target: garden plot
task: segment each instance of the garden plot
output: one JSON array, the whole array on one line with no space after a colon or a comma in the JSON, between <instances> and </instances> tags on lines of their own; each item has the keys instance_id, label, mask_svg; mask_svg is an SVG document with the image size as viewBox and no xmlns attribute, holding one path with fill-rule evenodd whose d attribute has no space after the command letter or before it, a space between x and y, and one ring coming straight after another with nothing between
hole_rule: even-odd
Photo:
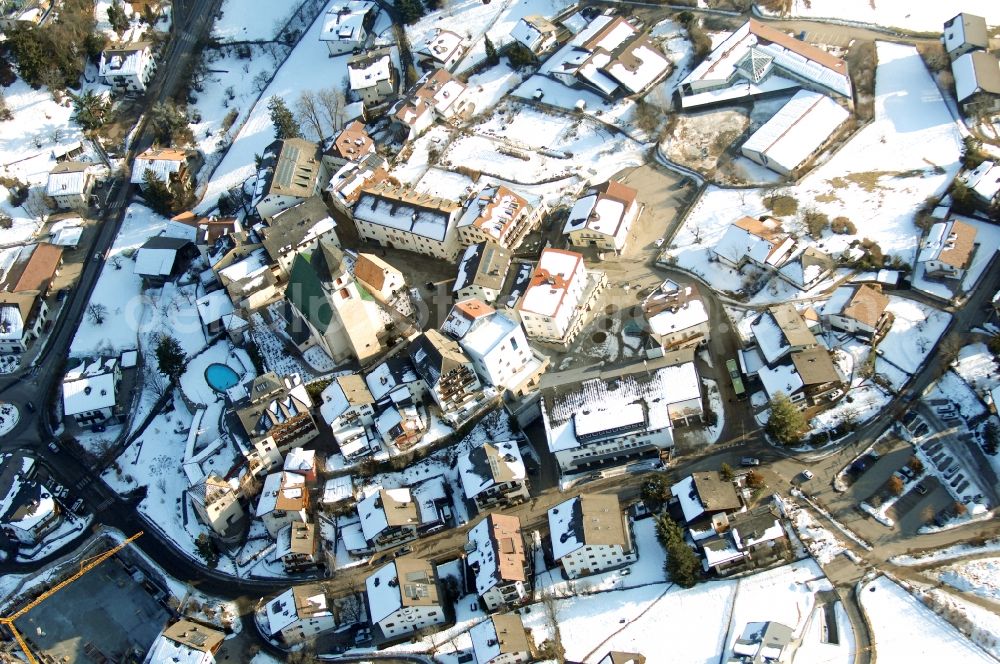
<instances>
[{"instance_id":1,"label":"garden plot","mask_svg":"<svg viewBox=\"0 0 1000 664\"><path fill-rule=\"evenodd\" d=\"M1000 602L1000 557L993 557L961 563L951 565L941 571L938 576L941 581L963 592L968 592L993 601Z\"/></svg>"},{"instance_id":2,"label":"garden plot","mask_svg":"<svg viewBox=\"0 0 1000 664\"><path fill-rule=\"evenodd\" d=\"M660 45L661 49L672 63L674 68L668 78L653 87L644 100L667 110L672 110L672 99L679 82L688 72L693 51L691 43L687 36L686 30L680 24L668 19L657 24L650 30L650 36L654 42Z\"/></svg>"},{"instance_id":3,"label":"garden plot","mask_svg":"<svg viewBox=\"0 0 1000 664\"><path fill-rule=\"evenodd\" d=\"M997 362L985 343L976 343L963 347L960 351L954 366L954 370L973 390L983 393L988 391L1000 384L1000 372Z\"/></svg>"},{"instance_id":4,"label":"garden plot","mask_svg":"<svg viewBox=\"0 0 1000 664\"><path fill-rule=\"evenodd\" d=\"M846 249L851 241L868 238L877 243L886 255L912 262L918 245L919 233L913 222L915 212L927 197L944 192L959 167L961 137L944 101L915 48L879 42L874 121L855 134L842 149L786 193L797 199L801 210L809 205L831 218L848 216L860 230L857 235L834 235L828 232L820 242L803 237L800 241L817 246L834 255ZM733 190L710 186L694 207L665 257L674 257L678 266L698 274L718 290L736 290L742 278L729 268L709 261L710 251L729 224L744 215L756 217L770 213L763 202L760 189ZM796 231L797 218L783 218L786 227Z\"/></svg>"},{"instance_id":5,"label":"garden plot","mask_svg":"<svg viewBox=\"0 0 1000 664\"><path fill-rule=\"evenodd\" d=\"M442 151L446 150L451 141L455 130L445 125L434 125L426 132L408 145L409 153L405 147L402 154L397 155L390 174L401 182L412 186L419 182L431 167L431 161L439 162Z\"/></svg>"},{"instance_id":6,"label":"garden plot","mask_svg":"<svg viewBox=\"0 0 1000 664\"><path fill-rule=\"evenodd\" d=\"M951 318L950 314L918 302L890 295L887 311L892 313L895 319L890 330L879 345L877 351L880 357L901 370L911 374L915 374L933 349L944 332Z\"/></svg>"},{"instance_id":7,"label":"garden plot","mask_svg":"<svg viewBox=\"0 0 1000 664\"><path fill-rule=\"evenodd\" d=\"M877 416L893 399L876 385L866 385L851 389L846 396L839 401L832 407L824 411L812 419L809 424L814 431L829 431L844 423L862 424Z\"/></svg>"},{"instance_id":8,"label":"garden plot","mask_svg":"<svg viewBox=\"0 0 1000 664\"><path fill-rule=\"evenodd\" d=\"M484 34L481 28L476 33L486 35L498 49L505 45L513 42L511 32L522 17L530 15L540 15L546 17L555 16L573 3L567 0L508 0L500 13L493 20ZM459 72L482 62L486 58L485 40L476 38L475 42L464 57L458 68Z\"/></svg>"},{"instance_id":9,"label":"garden plot","mask_svg":"<svg viewBox=\"0 0 1000 664\"><path fill-rule=\"evenodd\" d=\"M463 174L430 167L414 187L419 192L454 201L464 201L475 184L471 178Z\"/></svg>"},{"instance_id":10,"label":"garden plot","mask_svg":"<svg viewBox=\"0 0 1000 664\"><path fill-rule=\"evenodd\" d=\"M242 184L255 175L255 155L263 153L268 145L275 139L267 104L272 96L280 97L292 105L302 91L313 91L337 85L347 77L346 65L349 55L330 58L327 46L318 39L323 26L322 13L303 34L296 46L259 99L222 160L215 170L196 211L203 214L210 212L215 208L220 194Z\"/></svg>"},{"instance_id":11,"label":"garden plot","mask_svg":"<svg viewBox=\"0 0 1000 664\"><path fill-rule=\"evenodd\" d=\"M914 596L885 576L880 576L858 588L861 604L871 626L873 643L880 644L877 648L878 661L882 664L910 664L917 661L984 663L995 662L945 620L929 610Z\"/></svg>"},{"instance_id":12,"label":"garden plot","mask_svg":"<svg viewBox=\"0 0 1000 664\"><path fill-rule=\"evenodd\" d=\"M473 105L472 117L482 116L491 110L506 97L509 92L522 83L522 76L515 71L505 62L470 77L467 83L467 87L462 97L463 102Z\"/></svg>"},{"instance_id":13,"label":"garden plot","mask_svg":"<svg viewBox=\"0 0 1000 664\"><path fill-rule=\"evenodd\" d=\"M276 38L295 11L297 11L302 3L298 0L224 0L220 13L221 17L215 21L212 31L212 37L223 42L258 41L268 41Z\"/></svg>"},{"instance_id":14,"label":"garden plot","mask_svg":"<svg viewBox=\"0 0 1000 664\"><path fill-rule=\"evenodd\" d=\"M608 102L596 94L586 90L570 88L540 73L531 77L514 90L513 95L525 99L534 99L541 93L541 100L546 104L560 108L566 111L577 111L582 109L583 114L637 135L638 131L632 122L635 104L632 100L623 100L615 102ZM543 72L551 59L542 65Z\"/></svg>"},{"instance_id":15,"label":"garden plot","mask_svg":"<svg viewBox=\"0 0 1000 664\"><path fill-rule=\"evenodd\" d=\"M668 159L702 173L710 174L720 165L726 150L751 124L745 109L733 108L679 115L671 131L661 140L660 149Z\"/></svg>"},{"instance_id":16,"label":"garden plot","mask_svg":"<svg viewBox=\"0 0 1000 664\"><path fill-rule=\"evenodd\" d=\"M934 32L935 36L941 32L943 23L959 12L966 12L985 17L988 24L993 25L1000 24L1000 6L993 0L958 0L946 3L922 2L916 3L905 0L792 0L788 16L819 19L830 18L921 32ZM766 6L773 3L754 3L765 14L775 13Z\"/></svg>"}]
</instances>

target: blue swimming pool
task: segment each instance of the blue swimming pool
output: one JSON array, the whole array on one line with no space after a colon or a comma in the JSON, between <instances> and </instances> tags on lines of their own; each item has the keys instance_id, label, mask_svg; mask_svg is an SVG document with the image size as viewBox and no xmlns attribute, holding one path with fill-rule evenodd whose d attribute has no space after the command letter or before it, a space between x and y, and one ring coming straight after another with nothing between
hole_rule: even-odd
<instances>
[{"instance_id":1,"label":"blue swimming pool","mask_svg":"<svg viewBox=\"0 0 1000 664\"><path fill-rule=\"evenodd\" d=\"M214 363L206 367L205 373L206 381L211 388L216 391L222 393L238 384L239 380L238 374L230 367L224 364L218 363Z\"/></svg>"}]
</instances>

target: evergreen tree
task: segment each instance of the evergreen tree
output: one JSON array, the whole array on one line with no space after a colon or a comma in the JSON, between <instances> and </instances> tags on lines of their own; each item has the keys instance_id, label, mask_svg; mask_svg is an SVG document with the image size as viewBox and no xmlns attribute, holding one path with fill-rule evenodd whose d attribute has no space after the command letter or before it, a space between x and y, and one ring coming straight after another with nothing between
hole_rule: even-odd
<instances>
[{"instance_id":1,"label":"evergreen tree","mask_svg":"<svg viewBox=\"0 0 1000 664\"><path fill-rule=\"evenodd\" d=\"M87 131L97 129L104 125L107 119L110 107L110 102L102 96L97 94L91 89L80 95L70 95L72 99L74 108L73 118L81 128Z\"/></svg>"},{"instance_id":2,"label":"evergreen tree","mask_svg":"<svg viewBox=\"0 0 1000 664\"><path fill-rule=\"evenodd\" d=\"M398 0L395 4L396 9L402 22L408 25L415 23L418 19L424 15L425 11L424 5L418 0Z\"/></svg>"},{"instance_id":3,"label":"evergreen tree","mask_svg":"<svg viewBox=\"0 0 1000 664\"><path fill-rule=\"evenodd\" d=\"M130 22L127 14L122 3L118 0L114 1L107 11L108 20L113 30L120 36L128 29Z\"/></svg>"},{"instance_id":4,"label":"evergreen tree","mask_svg":"<svg viewBox=\"0 0 1000 664\"><path fill-rule=\"evenodd\" d=\"M486 61L489 66L494 66L500 63L499 62L500 58L496 48L488 36L487 34L485 37L485 43Z\"/></svg>"},{"instance_id":5,"label":"evergreen tree","mask_svg":"<svg viewBox=\"0 0 1000 664\"><path fill-rule=\"evenodd\" d=\"M186 115L182 112L171 102L154 104L149 113L149 122L154 132L157 141L166 145L172 145L180 132L187 127L188 121Z\"/></svg>"},{"instance_id":6,"label":"evergreen tree","mask_svg":"<svg viewBox=\"0 0 1000 664\"><path fill-rule=\"evenodd\" d=\"M807 429L807 424L804 415L799 411L785 394L779 391L770 402L770 414L766 430L781 443L787 445L793 445L800 442L804 433Z\"/></svg>"},{"instance_id":7,"label":"evergreen tree","mask_svg":"<svg viewBox=\"0 0 1000 664\"><path fill-rule=\"evenodd\" d=\"M160 337L155 351L160 372L174 382L178 381L185 371L186 357L177 339L169 335L165 335Z\"/></svg>"},{"instance_id":8,"label":"evergreen tree","mask_svg":"<svg viewBox=\"0 0 1000 664\"><path fill-rule=\"evenodd\" d=\"M281 98L272 95L268 103L268 107L276 138L280 139L297 138L301 137L301 129L294 115Z\"/></svg>"},{"instance_id":9,"label":"evergreen tree","mask_svg":"<svg viewBox=\"0 0 1000 664\"><path fill-rule=\"evenodd\" d=\"M536 58L534 54L529 49L519 42L513 42L507 50L506 53L507 58L512 68L517 69L535 64Z\"/></svg>"},{"instance_id":10,"label":"evergreen tree","mask_svg":"<svg viewBox=\"0 0 1000 664\"><path fill-rule=\"evenodd\" d=\"M683 588L690 588L697 584L701 577L701 563L697 554L684 542L680 541L671 544L667 551L666 569L672 581Z\"/></svg>"},{"instance_id":11,"label":"evergreen tree","mask_svg":"<svg viewBox=\"0 0 1000 664\"><path fill-rule=\"evenodd\" d=\"M143 194L146 201L152 209L162 215L167 216L171 214L174 204L174 196L168 185L158 176L152 170L147 169L143 175L143 179L145 187Z\"/></svg>"}]
</instances>

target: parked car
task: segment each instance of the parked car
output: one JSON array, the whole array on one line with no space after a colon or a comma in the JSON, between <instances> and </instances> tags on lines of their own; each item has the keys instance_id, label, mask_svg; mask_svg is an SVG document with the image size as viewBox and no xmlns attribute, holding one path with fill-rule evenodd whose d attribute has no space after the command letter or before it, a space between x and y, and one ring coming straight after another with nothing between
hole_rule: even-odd
<instances>
[{"instance_id":1,"label":"parked car","mask_svg":"<svg viewBox=\"0 0 1000 664\"><path fill-rule=\"evenodd\" d=\"M394 558L409 554L413 552L412 546L404 546L394 552L393 555Z\"/></svg>"},{"instance_id":2,"label":"parked car","mask_svg":"<svg viewBox=\"0 0 1000 664\"><path fill-rule=\"evenodd\" d=\"M30 412L34 413L36 409L32 401L27 401L25 404L27 410Z\"/></svg>"},{"instance_id":3,"label":"parked car","mask_svg":"<svg viewBox=\"0 0 1000 664\"><path fill-rule=\"evenodd\" d=\"M79 515L83 513L84 504L84 500L82 498L78 498L72 505L70 508L72 512Z\"/></svg>"},{"instance_id":4,"label":"parked car","mask_svg":"<svg viewBox=\"0 0 1000 664\"><path fill-rule=\"evenodd\" d=\"M63 485L59 484L55 484L52 488L52 495L61 500L65 498L69 491Z\"/></svg>"},{"instance_id":5,"label":"parked car","mask_svg":"<svg viewBox=\"0 0 1000 664\"><path fill-rule=\"evenodd\" d=\"M814 478L814 474L809 470L803 470L802 473L801 473L805 480L810 480Z\"/></svg>"},{"instance_id":6,"label":"parked car","mask_svg":"<svg viewBox=\"0 0 1000 664\"><path fill-rule=\"evenodd\" d=\"M760 465L760 459L753 457L742 457L740 462L741 466L747 467L751 467Z\"/></svg>"},{"instance_id":7,"label":"parked car","mask_svg":"<svg viewBox=\"0 0 1000 664\"><path fill-rule=\"evenodd\" d=\"M354 639L354 644L360 646L369 643L371 640L371 631L366 628L362 628L355 634Z\"/></svg>"},{"instance_id":8,"label":"parked car","mask_svg":"<svg viewBox=\"0 0 1000 664\"><path fill-rule=\"evenodd\" d=\"M52 452L55 453L59 453L60 449L58 445L55 441L49 441L47 444L48 449Z\"/></svg>"},{"instance_id":9,"label":"parked car","mask_svg":"<svg viewBox=\"0 0 1000 664\"><path fill-rule=\"evenodd\" d=\"M925 487L923 483L917 483L914 488L916 492L920 495L925 495L928 491L926 487Z\"/></svg>"}]
</instances>

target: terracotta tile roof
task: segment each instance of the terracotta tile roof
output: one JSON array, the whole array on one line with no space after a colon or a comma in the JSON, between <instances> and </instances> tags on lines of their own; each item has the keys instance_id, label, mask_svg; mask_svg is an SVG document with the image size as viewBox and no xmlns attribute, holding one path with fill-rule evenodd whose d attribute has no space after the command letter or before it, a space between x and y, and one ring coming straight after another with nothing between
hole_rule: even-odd
<instances>
[{"instance_id":1,"label":"terracotta tile roof","mask_svg":"<svg viewBox=\"0 0 1000 664\"><path fill-rule=\"evenodd\" d=\"M15 292L30 291L46 291L59 266L63 252L63 248L47 243L39 243L35 247L20 276L11 290Z\"/></svg>"},{"instance_id":2,"label":"terracotta tile roof","mask_svg":"<svg viewBox=\"0 0 1000 664\"><path fill-rule=\"evenodd\" d=\"M372 150L374 142L367 133L363 124L355 120L341 131L326 154L338 156L344 159L355 161Z\"/></svg>"},{"instance_id":3,"label":"terracotta tile roof","mask_svg":"<svg viewBox=\"0 0 1000 664\"><path fill-rule=\"evenodd\" d=\"M754 19L750 19L750 32L756 35L761 40L774 43L805 58L835 71L840 74L847 74L847 63L842 59L834 56L819 48Z\"/></svg>"},{"instance_id":4,"label":"terracotta tile roof","mask_svg":"<svg viewBox=\"0 0 1000 664\"><path fill-rule=\"evenodd\" d=\"M371 254L365 253L359 253L357 261L355 263L355 277L377 290L381 290L384 285L387 273L398 271L380 258Z\"/></svg>"},{"instance_id":5,"label":"terracotta tile roof","mask_svg":"<svg viewBox=\"0 0 1000 664\"><path fill-rule=\"evenodd\" d=\"M957 268L964 268L968 265L975 247L976 228L957 219L954 220L945 244L938 256L939 261Z\"/></svg>"},{"instance_id":6,"label":"terracotta tile roof","mask_svg":"<svg viewBox=\"0 0 1000 664\"><path fill-rule=\"evenodd\" d=\"M782 235L781 225L776 222L772 225L767 224L757 219L747 216L745 216L735 222L734 225L747 232L763 239L773 242L779 239Z\"/></svg>"},{"instance_id":7,"label":"terracotta tile roof","mask_svg":"<svg viewBox=\"0 0 1000 664\"><path fill-rule=\"evenodd\" d=\"M494 309L480 300L475 298L455 303L454 308L471 320L493 313Z\"/></svg>"},{"instance_id":8,"label":"terracotta tile roof","mask_svg":"<svg viewBox=\"0 0 1000 664\"><path fill-rule=\"evenodd\" d=\"M526 557L519 517L494 513L489 515L490 523L490 536L495 542L497 554L497 562L499 578L508 581L526 581L525 571Z\"/></svg>"},{"instance_id":9,"label":"terracotta tile roof","mask_svg":"<svg viewBox=\"0 0 1000 664\"><path fill-rule=\"evenodd\" d=\"M877 326L878 322L889 303L889 299L878 289L866 284L858 287L849 299L847 305L843 308L842 315L855 320L873 328Z\"/></svg>"}]
</instances>

